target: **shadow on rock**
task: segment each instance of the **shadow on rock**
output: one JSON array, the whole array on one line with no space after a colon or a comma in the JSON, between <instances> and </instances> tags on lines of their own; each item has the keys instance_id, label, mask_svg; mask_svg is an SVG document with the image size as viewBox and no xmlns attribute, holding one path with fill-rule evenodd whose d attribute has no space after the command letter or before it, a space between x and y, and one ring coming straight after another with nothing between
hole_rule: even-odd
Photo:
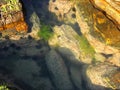
<instances>
[{"instance_id":1,"label":"shadow on rock","mask_svg":"<svg viewBox=\"0 0 120 90\"><path fill-rule=\"evenodd\" d=\"M86 64L81 62L81 61L76 59L72 52L69 49L65 48L58 47L56 50L50 50L46 56L46 61L47 67L48 69L53 82L57 89L58 90L111 90L110 88L106 88L102 86L92 84L92 83L86 74L87 67L90 66Z\"/></svg>"},{"instance_id":2,"label":"shadow on rock","mask_svg":"<svg viewBox=\"0 0 120 90\"><path fill-rule=\"evenodd\" d=\"M60 47L53 49L50 50L49 45L45 42L41 40L37 41L30 37L28 38L22 38L18 40L1 40L0 45L0 64L1 70L0 68L0 73L4 74L5 77L9 76L9 78L12 78L12 82L16 85L16 84L22 88L24 89L17 89L20 90L27 90L28 88L31 90L111 90L108 88L106 88L102 86L96 85L93 84L86 74L87 69L89 65L81 62L80 60L76 59L75 55L69 49ZM49 12L48 8L49 0L21 0L22 4L23 4L23 8L26 21L28 24L29 28L29 32L40 29L40 21L41 19L41 23L49 24L52 26L56 25L61 25L62 22L58 21L55 15L50 12ZM76 23L74 28L78 30L79 29L80 29ZM5 79L8 84L10 79L6 78L7 79ZM2 70L6 72L7 73L3 73ZM77 33L81 34L80 32Z\"/></svg>"},{"instance_id":3,"label":"shadow on rock","mask_svg":"<svg viewBox=\"0 0 120 90\"><path fill-rule=\"evenodd\" d=\"M0 69L0 73L1 73L5 76L4 77L9 77L9 79L7 78L6 81L6 82L13 83L19 87L24 88L19 90L23 90L27 88L31 88L31 90L36 90L40 89L49 90L112 90L98 85L94 85L91 81L86 74L86 71L89 65L81 62L80 60L76 59L75 55L69 49L60 47L53 49L50 50L48 45L43 41L42 40L38 41L31 39L29 40L24 38L17 41L13 41L11 40L7 41L3 41L1 44L0 61L0 67L2 67L2 69ZM11 82L9 82L10 79L14 80ZM23 84L20 82L24 82ZM2 72L3 70L5 73Z\"/></svg>"},{"instance_id":4,"label":"shadow on rock","mask_svg":"<svg viewBox=\"0 0 120 90\"><path fill-rule=\"evenodd\" d=\"M7 84L9 85L8 83L12 84L14 86L10 86L13 87L18 86L17 89L18 90L28 90L28 87L31 90L36 90L40 89L40 90L44 88L44 90L50 90L47 88L53 88L53 87L50 80L49 79L48 72L46 68L45 60L44 59L46 54L49 50L48 44L42 40L36 40L32 38L22 38L19 40L4 40L0 42L0 51L1 49L0 56L0 75L3 75L1 76L0 77L0 86L2 82ZM18 88L21 87L21 89ZM33 79L34 77L34 81Z\"/></svg>"},{"instance_id":5,"label":"shadow on rock","mask_svg":"<svg viewBox=\"0 0 120 90\"><path fill-rule=\"evenodd\" d=\"M57 25L61 25L63 23L60 21L58 21L57 16L49 11L48 4L49 6L49 0L41 0L37 1L31 0L27 1L29 0L20 0L23 5L23 8L25 19L29 27L28 28L28 32L29 32L33 31L37 29L38 30L40 30L40 23L43 24L49 25L53 26L57 24Z\"/></svg>"}]
</instances>

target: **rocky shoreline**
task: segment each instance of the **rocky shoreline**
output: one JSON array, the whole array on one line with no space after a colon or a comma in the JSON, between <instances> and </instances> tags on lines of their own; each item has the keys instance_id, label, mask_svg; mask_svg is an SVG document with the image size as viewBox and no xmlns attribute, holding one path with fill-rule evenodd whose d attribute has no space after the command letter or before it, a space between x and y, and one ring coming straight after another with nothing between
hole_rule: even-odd
<instances>
[{"instance_id":1,"label":"rocky shoreline","mask_svg":"<svg viewBox=\"0 0 120 90\"><path fill-rule=\"evenodd\" d=\"M23 34L12 34L16 32L14 30L13 33L4 31L0 39L0 67L4 67L4 70L0 69L0 82L3 80L6 84L10 83L14 86L19 90L114 90L120 90L120 50L113 45L116 41L119 45L119 37L111 38L111 36L106 37L106 33L108 34L110 28L106 29L106 27L112 26L111 32L115 31L115 33L118 32L117 29L111 21L104 16L101 11L96 10L93 6L91 2L87 0L86 1L82 0L76 2L67 0L43 0L39 1L29 0L31 1L25 0L20 0L23 6L23 10L24 19L28 26L28 32ZM54 34L51 38L47 41L38 36L38 32L41 30L42 23L50 26ZM110 43L106 40L110 39L111 41ZM109 3L112 4L113 0ZM10 33L9 38L7 35ZM87 5L84 7L81 5ZM106 30L104 33L104 27ZM9 79L6 77L10 76ZM118 33L116 36L120 35ZM8 89L10 85L8 84ZM6 73L1 72L5 71ZM118 41L115 40L118 39Z\"/></svg>"}]
</instances>

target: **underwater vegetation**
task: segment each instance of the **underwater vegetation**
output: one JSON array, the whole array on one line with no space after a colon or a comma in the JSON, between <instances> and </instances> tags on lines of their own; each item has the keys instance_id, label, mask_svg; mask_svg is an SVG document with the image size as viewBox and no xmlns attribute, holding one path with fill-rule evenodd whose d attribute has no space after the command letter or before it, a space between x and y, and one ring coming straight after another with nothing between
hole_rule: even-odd
<instances>
[{"instance_id":1,"label":"underwater vegetation","mask_svg":"<svg viewBox=\"0 0 120 90\"><path fill-rule=\"evenodd\" d=\"M85 57L86 55L92 57L94 57L95 52L93 47L90 45L88 41L85 37L86 36L81 35L83 36L78 36L74 37L79 41L79 46L82 51L83 52L84 52Z\"/></svg>"},{"instance_id":2,"label":"underwater vegetation","mask_svg":"<svg viewBox=\"0 0 120 90\"><path fill-rule=\"evenodd\" d=\"M48 39L51 38L53 35L53 33L51 28L50 25L47 25L43 24L40 29L38 33L38 36L45 40L46 41L50 40Z\"/></svg>"}]
</instances>

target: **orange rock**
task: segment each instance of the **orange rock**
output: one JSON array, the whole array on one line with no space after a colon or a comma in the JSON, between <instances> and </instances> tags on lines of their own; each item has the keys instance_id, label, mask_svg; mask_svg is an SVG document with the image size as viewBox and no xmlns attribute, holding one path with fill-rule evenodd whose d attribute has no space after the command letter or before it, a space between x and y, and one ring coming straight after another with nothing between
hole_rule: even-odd
<instances>
[{"instance_id":1,"label":"orange rock","mask_svg":"<svg viewBox=\"0 0 120 90\"><path fill-rule=\"evenodd\" d=\"M21 32L26 33L28 28L27 24L23 21L20 22L19 21L15 27L18 32Z\"/></svg>"},{"instance_id":2,"label":"orange rock","mask_svg":"<svg viewBox=\"0 0 120 90\"><path fill-rule=\"evenodd\" d=\"M23 21L23 18L21 21L15 22L8 24L7 24L2 27L0 27L0 31L12 29L14 29L19 32L21 33L22 32L26 33L28 28L28 27L25 21Z\"/></svg>"},{"instance_id":3,"label":"orange rock","mask_svg":"<svg viewBox=\"0 0 120 90\"><path fill-rule=\"evenodd\" d=\"M0 27L0 31L4 30L3 29L3 27Z\"/></svg>"}]
</instances>

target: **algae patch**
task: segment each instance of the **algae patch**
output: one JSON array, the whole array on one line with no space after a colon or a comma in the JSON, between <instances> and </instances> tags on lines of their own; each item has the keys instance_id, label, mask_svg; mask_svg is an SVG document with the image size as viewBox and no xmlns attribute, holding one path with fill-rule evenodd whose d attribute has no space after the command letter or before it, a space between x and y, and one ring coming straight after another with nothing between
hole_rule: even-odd
<instances>
[{"instance_id":1,"label":"algae patch","mask_svg":"<svg viewBox=\"0 0 120 90\"><path fill-rule=\"evenodd\" d=\"M81 50L83 55L85 56L89 56L93 58L95 53L94 48L90 45L88 41L85 37L86 36L81 35L83 36L78 36L78 35L74 37L78 40L79 46Z\"/></svg>"}]
</instances>

